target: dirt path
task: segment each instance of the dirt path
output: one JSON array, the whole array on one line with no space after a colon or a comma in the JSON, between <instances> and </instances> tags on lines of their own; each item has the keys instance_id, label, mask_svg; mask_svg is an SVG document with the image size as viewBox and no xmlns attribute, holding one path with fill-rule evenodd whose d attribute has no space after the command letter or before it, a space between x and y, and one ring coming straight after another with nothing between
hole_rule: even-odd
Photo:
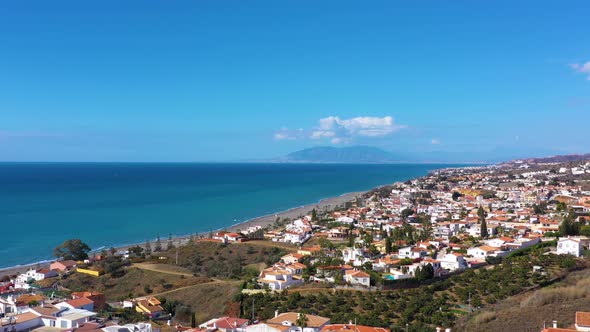
<instances>
[{"instance_id":1,"label":"dirt path","mask_svg":"<svg viewBox=\"0 0 590 332\"><path fill-rule=\"evenodd\" d=\"M192 277L194 275L186 269L180 267L163 264L145 263L137 263L132 265L132 267L150 271L168 274L188 277Z\"/></svg>"},{"instance_id":2,"label":"dirt path","mask_svg":"<svg viewBox=\"0 0 590 332\"><path fill-rule=\"evenodd\" d=\"M263 240L252 240L254 241L241 242L237 242L234 244L243 245L250 245L268 247L272 247L270 248L276 247L288 250L288 251L295 252L299 249L295 246L290 244L278 242L274 242Z\"/></svg>"},{"instance_id":3,"label":"dirt path","mask_svg":"<svg viewBox=\"0 0 590 332\"><path fill-rule=\"evenodd\" d=\"M157 297L168 294L173 293L180 291L185 290L196 287L201 287L206 285L223 284L225 283L230 284L238 284L241 282L238 280L228 280L216 279L212 278L212 281L182 287L162 292L158 293L151 294L147 296L137 297L136 300L142 300L147 299L153 297Z\"/></svg>"}]
</instances>

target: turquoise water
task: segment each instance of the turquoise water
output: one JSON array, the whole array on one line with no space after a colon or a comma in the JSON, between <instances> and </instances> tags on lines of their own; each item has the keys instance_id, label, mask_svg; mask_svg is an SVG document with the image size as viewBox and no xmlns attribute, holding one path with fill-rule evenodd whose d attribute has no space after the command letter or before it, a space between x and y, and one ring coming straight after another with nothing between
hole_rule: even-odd
<instances>
[{"instance_id":1,"label":"turquoise water","mask_svg":"<svg viewBox=\"0 0 590 332\"><path fill-rule=\"evenodd\" d=\"M395 280L395 276L387 274L388 275L384 275L383 278L387 280Z\"/></svg>"},{"instance_id":2,"label":"turquoise water","mask_svg":"<svg viewBox=\"0 0 590 332\"><path fill-rule=\"evenodd\" d=\"M2 243L0 250L0 268L50 259L53 248L68 238L79 238L94 248L144 242L157 236L182 235L222 228L256 217L315 202L321 199L353 191L365 190L380 185L424 175L430 170L453 165L360 165L278 164L202 164L180 163L176 164L118 163L0 163L0 236Z\"/></svg>"}]
</instances>

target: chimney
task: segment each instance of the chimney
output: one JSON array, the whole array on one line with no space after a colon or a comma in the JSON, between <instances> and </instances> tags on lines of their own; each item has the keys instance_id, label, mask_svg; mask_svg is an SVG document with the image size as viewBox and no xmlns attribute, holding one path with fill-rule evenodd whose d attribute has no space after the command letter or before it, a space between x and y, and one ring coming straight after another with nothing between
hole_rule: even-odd
<instances>
[{"instance_id":1,"label":"chimney","mask_svg":"<svg viewBox=\"0 0 590 332\"><path fill-rule=\"evenodd\" d=\"M451 332L451 328L447 328L446 327L445 332Z\"/></svg>"},{"instance_id":2,"label":"chimney","mask_svg":"<svg viewBox=\"0 0 590 332\"><path fill-rule=\"evenodd\" d=\"M436 327L436 332L441 332L442 329L440 327Z\"/></svg>"},{"instance_id":3,"label":"chimney","mask_svg":"<svg viewBox=\"0 0 590 332\"><path fill-rule=\"evenodd\" d=\"M557 321L555 320L553 320L552 323L553 328L557 328Z\"/></svg>"},{"instance_id":4,"label":"chimney","mask_svg":"<svg viewBox=\"0 0 590 332\"><path fill-rule=\"evenodd\" d=\"M275 310L275 318L278 317L279 313L279 311L277 310Z\"/></svg>"}]
</instances>

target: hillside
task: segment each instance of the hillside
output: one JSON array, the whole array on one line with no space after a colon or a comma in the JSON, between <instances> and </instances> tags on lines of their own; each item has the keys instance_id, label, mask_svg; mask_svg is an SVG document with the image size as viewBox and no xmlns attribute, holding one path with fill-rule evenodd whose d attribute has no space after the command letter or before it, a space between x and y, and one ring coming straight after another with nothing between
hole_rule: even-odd
<instances>
[{"instance_id":1,"label":"hillside","mask_svg":"<svg viewBox=\"0 0 590 332\"><path fill-rule=\"evenodd\" d=\"M549 327L553 319L557 321L559 327L567 327L573 325L576 311L590 311L590 270L584 270L569 274L564 280L548 287L514 296L498 302L473 317L469 316L459 320L455 328L459 331L511 331L515 330L522 331L541 331L544 321Z\"/></svg>"},{"instance_id":2,"label":"hillside","mask_svg":"<svg viewBox=\"0 0 590 332\"><path fill-rule=\"evenodd\" d=\"M286 162L301 162L324 163L389 163L399 161L394 154L378 148L366 146L354 146L352 147L343 147L339 148L335 147L314 147L294 152L289 154L280 160Z\"/></svg>"}]
</instances>

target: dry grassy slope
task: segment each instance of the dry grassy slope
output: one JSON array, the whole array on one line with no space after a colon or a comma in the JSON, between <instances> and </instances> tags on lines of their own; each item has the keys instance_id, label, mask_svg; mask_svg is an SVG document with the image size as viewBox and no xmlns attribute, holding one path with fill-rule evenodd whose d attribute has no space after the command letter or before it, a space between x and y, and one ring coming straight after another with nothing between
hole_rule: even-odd
<instances>
[{"instance_id":1,"label":"dry grassy slope","mask_svg":"<svg viewBox=\"0 0 590 332\"><path fill-rule=\"evenodd\" d=\"M560 327L565 327L574 324L575 311L590 311L590 269L572 273L564 280L549 287L515 296L507 299L487 308L476 316L465 318L459 321L455 328L456 331L476 332L495 331L532 331L537 332L541 330L545 321L549 327L553 320L557 320Z\"/></svg>"},{"instance_id":2,"label":"dry grassy slope","mask_svg":"<svg viewBox=\"0 0 590 332\"><path fill-rule=\"evenodd\" d=\"M215 317L223 316L227 308L228 303L233 300L234 296L240 292L239 282L216 282L197 285L170 292L160 297L170 301L175 300L191 307L191 310L196 312L197 316L197 322L202 322Z\"/></svg>"},{"instance_id":3,"label":"dry grassy slope","mask_svg":"<svg viewBox=\"0 0 590 332\"><path fill-rule=\"evenodd\" d=\"M234 278L239 277L239 271L235 271L234 267L239 265L244 266L262 263L271 260L274 262L278 261L281 256L291 251L297 250L292 246L283 248L267 241L254 241L243 243L231 244L225 245L220 243L203 241L190 245L178 248L178 259L179 265L186 268L190 271L201 275L205 275L220 278ZM176 260L177 250L173 249L166 252L158 253L159 259L152 263L174 263Z\"/></svg>"},{"instance_id":4,"label":"dry grassy slope","mask_svg":"<svg viewBox=\"0 0 590 332\"><path fill-rule=\"evenodd\" d=\"M209 281L209 278L197 277L182 277L182 276L139 269L135 268L130 268L124 276L120 278L113 278L109 275L104 275L100 277L95 277L77 273L72 274L67 279L59 281L60 285L74 291L92 290L104 293L109 301L119 300L123 298L128 298L129 294L135 297L147 295L143 287L147 286L155 293L163 292L168 290L185 286L198 284Z\"/></svg>"}]
</instances>

